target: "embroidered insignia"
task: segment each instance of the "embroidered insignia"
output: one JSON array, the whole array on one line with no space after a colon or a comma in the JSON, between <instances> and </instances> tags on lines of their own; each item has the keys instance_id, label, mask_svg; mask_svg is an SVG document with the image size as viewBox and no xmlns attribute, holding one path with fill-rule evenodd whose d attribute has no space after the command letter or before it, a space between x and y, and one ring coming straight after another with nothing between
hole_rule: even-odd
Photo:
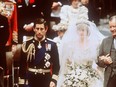
<instances>
[{"instance_id":1,"label":"embroidered insignia","mask_svg":"<svg viewBox=\"0 0 116 87\"><path fill-rule=\"evenodd\" d=\"M45 64L45 65L47 68L50 67L50 62L48 60Z\"/></svg>"},{"instance_id":2,"label":"embroidered insignia","mask_svg":"<svg viewBox=\"0 0 116 87\"><path fill-rule=\"evenodd\" d=\"M50 54L46 53L45 54L45 59L48 60L51 58Z\"/></svg>"}]
</instances>

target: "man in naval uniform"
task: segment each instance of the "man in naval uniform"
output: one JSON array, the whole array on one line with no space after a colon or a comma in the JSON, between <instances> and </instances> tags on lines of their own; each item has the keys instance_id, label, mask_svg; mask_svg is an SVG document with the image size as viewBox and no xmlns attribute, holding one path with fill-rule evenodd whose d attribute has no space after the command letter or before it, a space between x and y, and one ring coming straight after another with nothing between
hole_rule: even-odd
<instances>
[{"instance_id":1,"label":"man in naval uniform","mask_svg":"<svg viewBox=\"0 0 116 87\"><path fill-rule=\"evenodd\" d=\"M25 79L25 83L28 79L28 83L29 87L55 87L57 82L58 75L59 69L59 57L57 48L56 43L55 43L49 39L47 38L46 37L46 33L48 28L46 24L46 22L43 18L39 18L35 21L33 30L35 34L32 38L26 41L22 44L22 49L20 63L20 69L19 73L20 75L20 79Z\"/></svg>"}]
</instances>

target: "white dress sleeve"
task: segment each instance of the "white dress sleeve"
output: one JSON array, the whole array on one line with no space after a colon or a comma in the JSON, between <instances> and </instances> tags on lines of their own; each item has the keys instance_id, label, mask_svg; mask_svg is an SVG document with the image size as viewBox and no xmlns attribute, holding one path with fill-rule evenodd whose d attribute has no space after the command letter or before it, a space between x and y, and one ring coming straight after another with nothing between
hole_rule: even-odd
<instances>
[{"instance_id":1,"label":"white dress sleeve","mask_svg":"<svg viewBox=\"0 0 116 87\"><path fill-rule=\"evenodd\" d=\"M69 5L65 5L61 8L60 17L61 21L60 22L64 24L68 24L69 19L68 18L68 11Z\"/></svg>"},{"instance_id":2,"label":"white dress sleeve","mask_svg":"<svg viewBox=\"0 0 116 87\"><path fill-rule=\"evenodd\" d=\"M88 16L88 9L84 6L82 6L77 9L79 9L79 13L78 17L79 19L83 19L88 20L89 19Z\"/></svg>"}]
</instances>

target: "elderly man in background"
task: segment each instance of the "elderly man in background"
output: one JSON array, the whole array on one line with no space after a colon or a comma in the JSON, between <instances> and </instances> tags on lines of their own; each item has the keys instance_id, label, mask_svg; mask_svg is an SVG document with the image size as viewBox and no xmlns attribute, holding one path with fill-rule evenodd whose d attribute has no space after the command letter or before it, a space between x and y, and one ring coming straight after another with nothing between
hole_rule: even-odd
<instances>
[{"instance_id":1,"label":"elderly man in background","mask_svg":"<svg viewBox=\"0 0 116 87\"><path fill-rule=\"evenodd\" d=\"M101 67L105 68L104 77L104 87L115 87L116 85L116 15L115 15L111 17L109 21L109 24L110 30L112 34L112 36L110 36L104 39L100 48L98 60L98 65Z\"/></svg>"}]
</instances>

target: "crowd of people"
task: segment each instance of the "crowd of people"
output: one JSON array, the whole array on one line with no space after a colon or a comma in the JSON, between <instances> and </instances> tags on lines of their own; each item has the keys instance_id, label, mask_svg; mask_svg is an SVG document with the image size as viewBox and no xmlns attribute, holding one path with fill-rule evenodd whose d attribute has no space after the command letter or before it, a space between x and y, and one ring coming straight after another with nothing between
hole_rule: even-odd
<instances>
[{"instance_id":1,"label":"crowd of people","mask_svg":"<svg viewBox=\"0 0 116 87\"><path fill-rule=\"evenodd\" d=\"M115 64L116 58L116 14L111 16L109 20L109 28L112 34L112 36L107 37L102 34L97 27L99 23L99 15L93 4L91 4L89 0L15 0L0 0L0 36L1 34L0 41L0 87L8 87L4 83L4 76L10 73L7 67L6 52L11 51L14 59L14 55L18 55L18 61L13 61L13 65L20 68L19 69L17 84L21 87L37 87L39 86L44 87L115 87L116 83L115 84L116 78L116 69L115 71L116 62ZM21 45L21 49L19 54L17 54L17 44ZM29 37L28 39L24 37Z\"/></svg>"}]
</instances>

